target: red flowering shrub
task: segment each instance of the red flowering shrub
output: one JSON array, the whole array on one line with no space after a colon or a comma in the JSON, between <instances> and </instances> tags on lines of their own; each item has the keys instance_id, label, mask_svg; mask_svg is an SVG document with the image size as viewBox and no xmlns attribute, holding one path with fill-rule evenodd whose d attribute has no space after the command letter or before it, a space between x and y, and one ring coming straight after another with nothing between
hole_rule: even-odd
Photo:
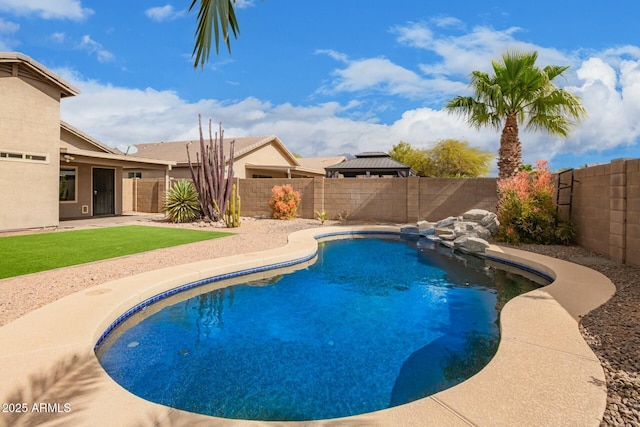
<instances>
[{"instance_id":1,"label":"red flowering shrub","mask_svg":"<svg viewBox=\"0 0 640 427\"><path fill-rule=\"evenodd\" d=\"M511 243L540 243L544 244L561 243L571 243L574 233L569 221L559 218L553 200L554 189L553 178L545 161L538 161L535 168L530 172L523 170L512 177L498 181L498 218L501 225L496 238Z\"/></svg>"},{"instance_id":2,"label":"red flowering shrub","mask_svg":"<svg viewBox=\"0 0 640 427\"><path fill-rule=\"evenodd\" d=\"M301 201L301 197L299 192L293 190L292 186L287 184L282 186L274 186L272 189L272 196L269 202L269 204L272 209L272 216L276 219L292 219L296 217L298 207Z\"/></svg>"}]
</instances>

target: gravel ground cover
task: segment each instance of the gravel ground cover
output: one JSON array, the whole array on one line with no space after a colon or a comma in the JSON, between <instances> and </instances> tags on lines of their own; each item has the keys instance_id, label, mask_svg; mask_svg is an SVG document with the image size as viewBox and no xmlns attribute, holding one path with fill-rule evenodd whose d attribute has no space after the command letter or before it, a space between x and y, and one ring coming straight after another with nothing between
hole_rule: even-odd
<instances>
[{"instance_id":1,"label":"gravel ground cover","mask_svg":"<svg viewBox=\"0 0 640 427\"><path fill-rule=\"evenodd\" d=\"M640 268L624 265L585 249L577 246L539 245L520 245L516 248L538 253L580 264L600 272L610 278L616 287L616 293L609 301L582 318L580 324L580 329L586 341L600 360L605 372L608 393L607 406L601 426L612 426L640 427Z\"/></svg>"},{"instance_id":2,"label":"gravel ground cover","mask_svg":"<svg viewBox=\"0 0 640 427\"><path fill-rule=\"evenodd\" d=\"M318 221L307 219L298 219L290 221L245 218L241 227L231 230L237 235L169 248L71 267L0 280L0 326L44 305L77 291L123 277L161 268L191 262L280 247L286 244L288 234L298 230L320 226ZM605 371L608 391L608 400L602 426L640 427L640 268L623 265L577 246L565 246L519 245L518 248L574 262L599 271L609 277L616 286L617 292L608 302L581 319L580 328L585 339L599 358ZM154 220L144 219L133 219L130 223L160 226L168 226L189 228L212 227L206 224L171 225ZM338 225L329 220L326 225Z\"/></svg>"}]
</instances>

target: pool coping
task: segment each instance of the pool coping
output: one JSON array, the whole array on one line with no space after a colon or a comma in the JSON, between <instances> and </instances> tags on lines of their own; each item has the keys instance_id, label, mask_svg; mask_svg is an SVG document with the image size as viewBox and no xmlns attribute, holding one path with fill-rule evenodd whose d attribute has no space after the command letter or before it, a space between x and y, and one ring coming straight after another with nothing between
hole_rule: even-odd
<instances>
[{"instance_id":1,"label":"pool coping","mask_svg":"<svg viewBox=\"0 0 640 427\"><path fill-rule=\"evenodd\" d=\"M506 304L501 313L501 340L497 353L490 363L476 375L461 384L423 399L380 411L349 417L317 421L276 423L222 419L183 411L146 401L123 389L102 370L92 349L102 335L123 313L142 302L181 286L215 276L232 275L239 270L248 271L253 279L267 276L265 267L276 264L291 265L293 260L310 260L317 251L317 237L321 235L348 238L355 233L399 233L399 226L336 226L308 229L290 234L286 245L276 249L191 263L148 272L110 282L77 292L30 313L0 328L0 402L5 410L26 409L26 415L0 411L0 425L18 425L36 420L41 424L92 425L204 425L243 426L274 425L416 425L486 426L503 425L599 425L606 406L606 384L602 367L580 333L577 322L579 318L608 300L616 288L606 276L580 265L519 250L491 245L485 257L528 267L555 278L554 283L515 298Z\"/></svg>"}]
</instances>

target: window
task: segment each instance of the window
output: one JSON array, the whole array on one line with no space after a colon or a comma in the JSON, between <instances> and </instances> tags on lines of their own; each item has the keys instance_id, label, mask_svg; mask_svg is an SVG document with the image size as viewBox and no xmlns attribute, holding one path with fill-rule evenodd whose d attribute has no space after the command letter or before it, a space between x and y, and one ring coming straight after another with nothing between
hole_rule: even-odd
<instances>
[{"instance_id":1,"label":"window","mask_svg":"<svg viewBox=\"0 0 640 427\"><path fill-rule=\"evenodd\" d=\"M77 172L76 168L60 168L59 193L59 201L64 202L72 202L76 201L76 196Z\"/></svg>"},{"instance_id":2,"label":"window","mask_svg":"<svg viewBox=\"0 0 640 427\"><path fill-rule=\"evenodd\" d=\"M11 151L0 150L0 160L19 161L34 163L48 163L48 156L45 154L27 153Z\"/></svg>"},{"instance_id":3,"label":"window","mask_svg":"<svg viewBox=\"0 0 640 427\"><path fill-rule=\"evenodd\" d=\"M128 172L128 178L142 178L142 172L138 172L140 171L136 172Z\"/></svg>"}]
</instances>

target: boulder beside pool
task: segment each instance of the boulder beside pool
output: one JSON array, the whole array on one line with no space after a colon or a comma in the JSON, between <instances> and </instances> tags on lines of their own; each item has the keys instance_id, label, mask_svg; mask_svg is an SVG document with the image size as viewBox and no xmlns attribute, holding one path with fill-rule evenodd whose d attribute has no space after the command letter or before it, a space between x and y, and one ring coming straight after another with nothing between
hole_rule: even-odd
<instances>
[{"instance_id":1,"label":"boulder beside pool","mask_svg":"<svg viewBox=\"0 0 640 427\"><path fill-rule=\"evenodd\" d=\"M451 216L436 222L431 222L424 220L420 220L414 225L412 224L401 227L401 233L404 235L410 235L429 238L429 240L436 242L448 242L447 246L469 253L484 253L489 246L488 240L497 233L500 224L495 213L486 210L478 209L472 209L457 217Z\"/></svg>"}]
</instances>

